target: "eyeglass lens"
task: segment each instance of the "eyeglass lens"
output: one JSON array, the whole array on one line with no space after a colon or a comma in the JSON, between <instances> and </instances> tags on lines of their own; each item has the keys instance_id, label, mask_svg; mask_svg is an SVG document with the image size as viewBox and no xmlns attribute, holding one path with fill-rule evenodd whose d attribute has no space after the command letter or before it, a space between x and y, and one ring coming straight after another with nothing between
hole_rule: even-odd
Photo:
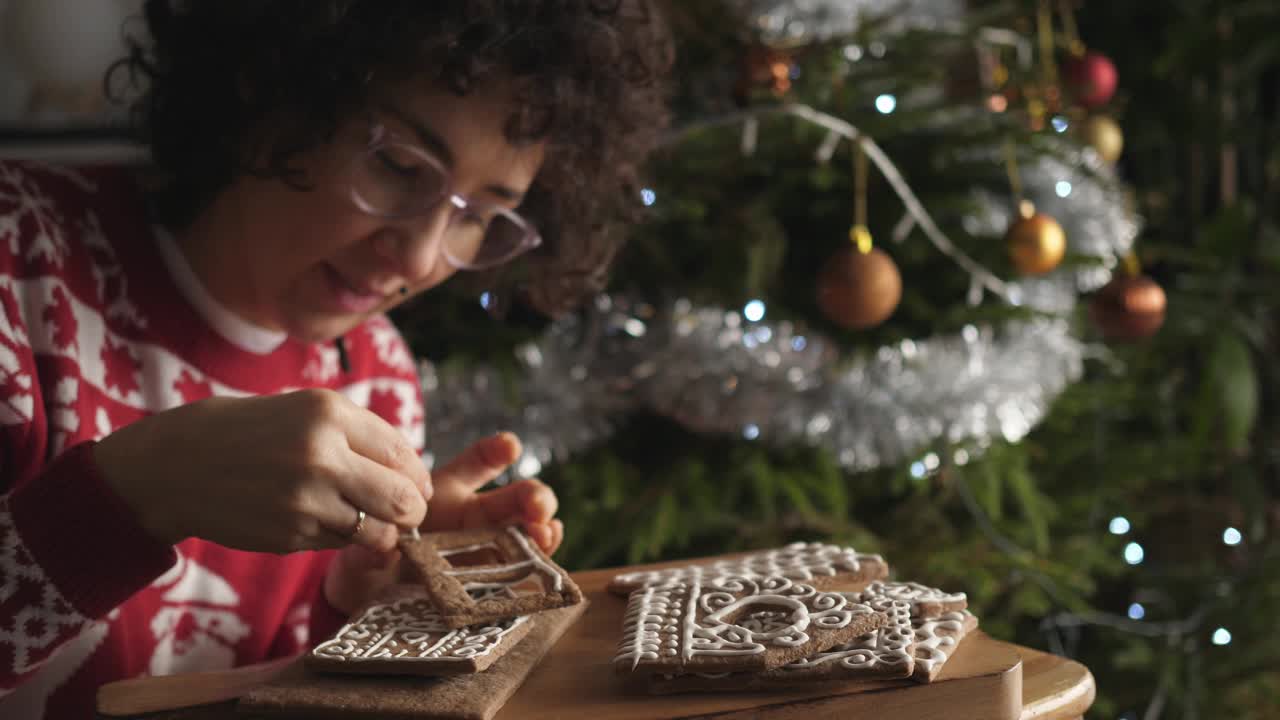
<instances>
[{"instance_id":1,"label":"eyeglass lens","mask_svg":"<svg viewBox=\"0 0 1280 720\"><path fill-rule=\"evenodd\" d=\"M371 148L360 156L353 173L352 186L357 201L365 211L385 217L404 218L427 213L443 201L449 190L449 173L440 162L416 147L397 143L385 143ZM508 208L477 203L458 208L459 202L453 202L450 232L446 233L445 250L453 264L466 268L490 267L505 261L525 247L530 231Z\"/></svg>"}]
</instances>

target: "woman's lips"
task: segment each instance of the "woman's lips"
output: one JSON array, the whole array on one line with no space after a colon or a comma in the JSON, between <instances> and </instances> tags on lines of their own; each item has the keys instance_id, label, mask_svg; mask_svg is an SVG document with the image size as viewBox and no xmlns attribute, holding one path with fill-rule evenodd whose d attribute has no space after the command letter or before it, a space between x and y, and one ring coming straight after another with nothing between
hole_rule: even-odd
<instances>
[{"instance_id":1,"label":"woman's lips","mask_svg":"<svg viewBox=\"0 0 1280 720\"><path fill-rule=\"evenodd\" d=\"M387 296L383 293L365 288L355 288L339 273L326 263L323 268L329 286L332 303L335 308L348 313L363 313L371 311L383 302Z\"/></svg>"}]
</instances>

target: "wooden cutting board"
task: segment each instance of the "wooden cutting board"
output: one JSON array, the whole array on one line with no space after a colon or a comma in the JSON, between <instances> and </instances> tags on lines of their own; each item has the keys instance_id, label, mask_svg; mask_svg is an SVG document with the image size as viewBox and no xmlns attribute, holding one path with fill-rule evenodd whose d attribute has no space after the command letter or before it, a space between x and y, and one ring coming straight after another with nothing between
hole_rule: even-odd
<instances>
[{"instance_id":1,"label":"wooden cutting board","mask_svg":"<svg viewBox=\"0 0 1280 720\"><path fill-rule=\"evenodd\" d=\"M1060 720L1082 716L1094 696L1093 678L1084 667L1061 658L999 642L979 632L966 637L935 683L923 685L908 681L844 684L784 692L650 696L629 688L626 681L614 674L612 662L626 600L607 593L604 586L615 573L638 568L574 573L574 578L592 603L586 613L533 670L524 684L497 714L497 720L548 720L555 718L618 720L670 718L764 719L883 718L922 720ZM180 708L191 709L148 716L147 720L243 720L251 716L236 713L233 700L278 674L284 666L278 663L228 672L129 680L105 686L99 694L99 712L108 717L128 717Z\"/></svg>"}]
</instances>

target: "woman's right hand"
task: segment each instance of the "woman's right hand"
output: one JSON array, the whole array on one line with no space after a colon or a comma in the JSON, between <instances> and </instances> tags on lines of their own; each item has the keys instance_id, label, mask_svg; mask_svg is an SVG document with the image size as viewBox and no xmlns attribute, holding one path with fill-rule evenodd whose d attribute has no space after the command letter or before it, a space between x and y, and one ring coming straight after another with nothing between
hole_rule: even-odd
<instances>
[{"instance_id":1,"label":"woman's right hand","mask_svg":"<svg viewBox=\"0 0 1280 720\"><path fill-rule=\"evenodd\" d=\"M430 473L408 441L384 419L331 390L309 389L281 395L245 398L210 398L144 418L98 441L94 457L106 481L133 509L142 525L157 538L172 544L193 536L241 550L281 553L358 544L383 552L394 548L400 529L420 526L433 490ZM359 510L367 512L361 530L353 537Z\"/></svg>"}]
</instances>

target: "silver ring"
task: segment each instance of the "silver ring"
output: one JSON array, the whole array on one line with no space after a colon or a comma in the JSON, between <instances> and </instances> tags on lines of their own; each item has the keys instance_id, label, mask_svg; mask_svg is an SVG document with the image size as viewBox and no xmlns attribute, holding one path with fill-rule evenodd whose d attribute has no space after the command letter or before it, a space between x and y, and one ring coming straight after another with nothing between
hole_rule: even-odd
<instances>
[{"instance_id":1,"label":"silver ring","mask_svg":"<svg viewBox=\"0 0 1280 720\"><path fill-rule=\"evenodd\" d=\"M366 518L366 512L363 510L358 510L357 520L349 536L352 539L356 538L360 533L363 528Z\"/></svg>"}]
</instances>

